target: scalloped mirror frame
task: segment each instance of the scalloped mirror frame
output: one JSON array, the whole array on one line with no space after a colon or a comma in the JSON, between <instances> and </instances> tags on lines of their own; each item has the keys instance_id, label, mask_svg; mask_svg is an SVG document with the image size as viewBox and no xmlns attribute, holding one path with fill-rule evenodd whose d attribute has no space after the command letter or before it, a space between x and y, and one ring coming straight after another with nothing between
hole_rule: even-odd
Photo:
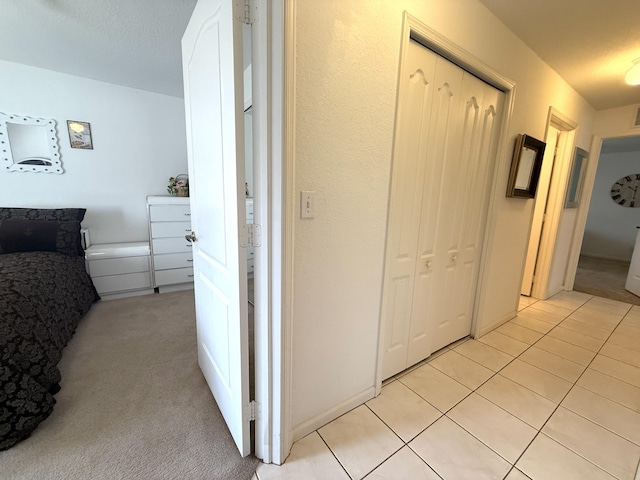
<instances>
[{"instance_id":1,"label":"scalloped mirror frame","mask_svg":"<svg viewBox=\"0 0 640 480\"><path fill-rule=\"evenodd\" d=\"M64 174L61 162L56 127L56 121L52 119L7 114L0 112L0 160L3 170L7 171ZM32 129L20 128L21 135L11 134L11 125L18 126L32 126ZM15 158L19 153L21 158Z\"/></svg>"}]
</instances>

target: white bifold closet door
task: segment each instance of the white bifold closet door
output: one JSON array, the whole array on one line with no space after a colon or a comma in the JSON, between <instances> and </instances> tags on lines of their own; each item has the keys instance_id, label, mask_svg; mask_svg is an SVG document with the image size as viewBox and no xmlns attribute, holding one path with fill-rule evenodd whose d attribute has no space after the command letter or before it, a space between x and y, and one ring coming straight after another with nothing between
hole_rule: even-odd
<instances>
[{"instance_id":1,"label":"white bifold closet door","mask_svg":"<svg viewBox=\"0 0 640 480\"><path fill-rule=\"evenodd\" d=\"M393 165L383 298L384 353L383 364L383 378L387 378L426 358L433 352L469 334L471 327L488 200L504 97L503 93L411 39L402 67Z\"/></svg>"}]
</instances>

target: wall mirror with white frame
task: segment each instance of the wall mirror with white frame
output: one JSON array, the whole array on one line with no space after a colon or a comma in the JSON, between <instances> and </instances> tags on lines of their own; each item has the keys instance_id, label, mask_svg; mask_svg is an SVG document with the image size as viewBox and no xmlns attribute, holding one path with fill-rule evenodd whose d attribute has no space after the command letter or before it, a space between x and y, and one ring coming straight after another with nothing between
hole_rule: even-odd
<instances>
[{"instance_id":1,"label":"wall mirror with white frame","mask_svg":"<svg viewBox=\"0 0 640 480\"><path fill-rule=\"evenodd\" d=\"M61 162L55 120L51 119L0 113L0 156L1 168L6 171L51 173L60 174L64 173Z\"/></svg>"}]
</instances>

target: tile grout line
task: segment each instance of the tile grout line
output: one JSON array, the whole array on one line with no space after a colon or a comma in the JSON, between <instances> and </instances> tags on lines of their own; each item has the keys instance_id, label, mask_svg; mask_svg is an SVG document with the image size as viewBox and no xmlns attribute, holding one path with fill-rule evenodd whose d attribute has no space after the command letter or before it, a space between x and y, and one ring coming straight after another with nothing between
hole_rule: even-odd
<instances>
[{"instance_id":1,"label":"tile grout line","mask_svg":"<svg viewBox=\"0 0 640 480\"><path fill-rule=\"evenodd\" d=\"M321 427L314 431L318 434L318 435L329 451L338 463L345 473L349 479L353 480L353 478L350 473L346 470L346 468L326 441L319 431ZM337 418L339 418L345 415L350 412L346 412L346 413Z\"/></svg>"},{"instance_id":2,"label":"tile grout line","mask_svg":"<svg viewBox=\"0 0 640 480\"><path fill-rule=\"evenodd\" d=\"M517 355L512 358L509 362L496 371L485 366L473 359L466 356L459 352L456 353L477 364L492 371L492 375L475 388L471 389L446 373L432 366L436 370L452 380L470 390L470 392L444 412L434 406L430 402L403 382L399 381L402 385L415 394L429 405L435 408L441 414L438 418L406 442L379 416L368 406L366 401L364 405L401 441L403 445L382 461L376 465L373 469L365 474L362 478L365 478L396 454L406 446L439 477L442 478L433 468L429 463L424 460L418 453L413 450L409 444L435 423L444 417L456 424L471 436L477 440L501 458L511 465L505 476L506 478L514 469L522 471L515 466L533 442L541 434L562 446L608 474L611 474L603 468L592 462L573 450L545 434L542 431L549 421L562 405L562 403L577 384L579 380L589 368L604 347L610 339L613 334L633 308L633 305L625 312L586 366L576 380L574 381L569 389L540 428L534 427L525 422L515 415L489 400L478 393L479 396L493 404L505 412L537 430L536 434L524 449L518 458L512 463L497 452L484 442L446 415L473 393L477 393L477 390L497 375L509 365L550 333L557 328L562 328L560 324L587 304L592 299L596 297L592 297L584 302L569 314L563 318L549 330L545 333L537 340ZM389 378L392 379L384 385L386 386L398 380L423 366L428 364L440 356L450 351L456 350L447 346L439 350L439 354L433 358L428 358L422 361L405 373L398 374ZM353 478L320 433L319 427L316 432L348 477L353 480ZM572 410L568 409L570 411L592 423L601 427L627 441L629 441L620 435L594 422ZM588 351L593 352L581 346L551 336L551 338ZM569 382L565 379L534 365L528 363L521 360L531 366L556 377ZM483 342L479 342L484 345L507 355L511 356L511 354ZM615 403L623 407L628 408L615 401L603 396L596 392L586 389L592 393ZM547 398L542 395L517 382L513 382L543 398ZM627 384L634 385L622 380L618 379L600 371L597 372ZM568 359L543 349L544 352L552 355L556 355L566 360L578 364L572 360ZM528 343L505 333L502 334L519 342ZM518 313L534 305L540 300L517 311ZM463 344L467 341L471 340L470 336L462 342L456 344L456 347ZM631 365L629 364L604 354L607 358L611 358L627 365ZM542 333L524 326L520 325L518 326L535 332ZM636 477L640 470L640 464L636 469ZM261 480L257 472L255 474L257 479ZM341 415L345 415L354 409ZM585 325L589 328L589 323ZM545 312L549 314L554 312ZM542 309L537 309L544 312Z\"/></svg>"},{"instance_id":3,"label":"tile grout line","mask_svg":"<svg viewBox=\"0 0 640 480\"><path fill-rule=\"evenodd\" d=\"M595 354L591 360L566 393L543 424L538 430L538 431L513 464L514 468L531 445L539 435L543 435L575 454L604 472L615 477L616 476L606 470L567 446L550 437L544 433L542 431L549 421L562 405L562 403L577 384L579 380L588 369L595 359L600 351L620 324L630 311L630 308L620 319L605 341ZM584 306L587 302L586 302L572 312L572 314ZM561 322L544 335L541 339L554 329L559 326ZM596 425L596 423L576 413L578 415ZM614 432L611 432L622 438L624 438ZM604 428L608 431L610 430Z\"/></svg>"},{"instance_id":4,"label":"tile grout line","mask_svg":"<svg viewBox=\"0 0 640 480\"><path fill-rule=\"evenodd\" d=\"M438 411L441 415L409 440L405 442L405 440L389 425L366 403L364 404L382 423L397 436L404 445L401 447L386 458L363 477L364 479L376 469L400 451L402 448L407 447L420 458L420 460L424 463L442 479L442 477L436 472L434 468L425 461L418 453L413 450L409 444L411 442L445 415L442 412L418 394L404 384L401 384L418 396L429 405Z\"/></svg>"},{"instance_id":5,"label":"tile grout line","mask_svg":"<svg viewBox=\"0 0 640 480\"><path fill-rule=\"evenodd\" d=\"M445 412L444 411L443 416L447 416L449 420L453 422L474 438L479 441L488 448L492 451L496 453L500 458L502 458L510 464L511 464L511 469L507 472L507 476L511 470L516 467L517 462L519 461L522 456L533 442L541 433L546 436L546 434L542 433L542 430L561 405L564 400L575 386L577 382L587 370L602 348L606 343L615 330L620 324L624 318L628 314L629 310L626 312L618 322L605 341L600 347L588 364L583 370L582 372L574 382L570 382L567 380L543 369L533 365L527 363L522 360L525 363L544 372L554 376L568 382L569 383L573 383L569 389L556 406L552 412L547 419L539 429L537 429L537 432L532 439L527 445L522 452L518 458L512 463L501 455L480 439L475 436L461 425L460 425L454 420L446 415L454 408L467 398L473 393L477 393L477 390L483 386L486 383L493 378L503 370L514 361L527 351L537 343L544 338L553 330L556 328L558 328L561 323L578 310L588 303L592 299L588 299L566 316L564 317L547 332L541 337L528 347L506 364L499 370L494 372L492 376L490 377L484 382L474 389L467 395L454 405ZM510 412L506 410L499 405L497 405L488 399L484 399L495 405L507 413L513 416L524 423L528 425L528 424L518 417ZM513 382L515 383L542 397L543 398L547 398L545 397L523 385L522 385L517 382ZM508 355L508 353L490 345L482 343L485 345ZM604 471L609 474L608 472L592 462L585 458L585 459L594 465L598 468ZM582 458L584 458L576 452L561 444L561 445L574 453ZM546 353L554 354L552 352L547 352L546 350L542 350ZM448 377L456 381L458 381L450 376ZM485 397L478 393L482 398L486 398ZM561 358L565 358L558 355L555 355ZM426 427L421 433L425 430L430 427ZM573 345L568 342L563 342L568 344ZM472 359L468 359L478 363ZM550 436L551 440L555 441ZM552 313L551 311L546 313ZM440 372L442 373L447 374L444 372ZM522 328L527 328L526 326ZM550 338L555 338L554 336ZM462 355L461 353L457 352L458 353ZM572 361L567 359L565 360ZM583 349L586 350L588 349ZM577 362L572 362L575 363ZM465 386L467 385L462 385ZM418 392L413 392L416 393ZM594 423L596 422L591 422ZM614 433L616 432L611 432Z\"/></svg>"},{"instance_id":6,"label":"tile grout line","mask_svg":"<svg viewBox=\"0 0 640 480\"><path fill-rule=\"evenodd\" d=\"M531 440L526 446L516 460L512 463L512 467L508 473L507 472L507 477L508 475L513 469L517 468L516 466L518 462L522 457L531 445L535 440L542 432L542 430L548 422L549 420L555 413L571 390L572 390L576 383L588 367L589 366L587 366L569 389L565 395L556 406L554 409L548 417L546 421L538 428L536 433ZM581 304L578 308L574 309L573 312L565 317L547 332L540 337L537 341L530 345L530 347L528 348L515 358L517 358L528 350L541 340L544 338L554 329L567 318L580 308L586 303ZM543 398L547 398L545 397L523 385L520 385L525 388L526 388L534 393L538 394L539 395ZM568 449L569 448L561 444L564 447ZM519 386L520 384L516 382L513 383L517 383ZM522 421L526 424L527 423L520 419ZM502 368L506 368L506 367L508 364L504 367ZM550 374L552 373L548 372L546 372ZM543 371L545 370L539 369ZM499 405L497 406L501 408ZM554 441L556 440L551 439ZM619 320L622 321L622 320L623 319ZM595 358L595 357L596 356L592 357ZM594 359L590 360L593 361L593 360ZM578 454L575 452L574 452L574 453ZM549 353L551 352L546 352ZM506 412L509 413L511 412ZM610 472L605 472L608 473Z\"/></svg>"},{"instance_id":7,"label":"tile grout line","mask_svg":"<svg viewBox=\"0 0 640 480\"><path fill-rule=\"evenodd\" d=\"M517 468L516 465L521 458L529 447L537 437L541 434L547 436L551 440L566 448L585 460L608 474L611 472L608 472L598 465L592 462L573 450L545 434L542 431L548 422L551 418L562 405L562 403L573 389L576 385L579 380L587 370L593 362L604 346L608 341L618 327L622 322L629 312L631 307L621 318L616 324L616 325L611 331L607 337L600 346L597 351L595 351L593 356L587 365L583 369L579 376L573 381L569 381L537 366L529 363L523 360L520 360L527 364L544 372L566 381L572 384L569 389L556 406L552 412L547 419L540 428L538 428L536 433L532 439L520 455L512 465L511 469L507 472L507 476L512 470ZM548 336L554 339L585 350L592 352L592 351L581 346L573 344L570 342L565 341L561 339L558 339L549 334L557 328L562 328L561 324L572 315L586 305L593 297L590 298L590 299L584 302L573 310L573 311L564 317L557 323L552 326L552 328L545 333L537 340L531 344L524 350L514 358L514 360L522 355L532 347L534 346L543 339ZM566 358L556 354L557 353L546 351L548 350L541 349L547 354L558 356L558 357L576 364L577 365L584 366L572 360ZM514 382L519 385L545 398L545 397L523 385L522 385L517 382ZM501 369L492 376L491 378L497 374L514 361L512 361L507 364ZM626 440L615 432L610 432L618 436ZM477 439L489 448L491 448L479 439ZM508 413L518 418L518 417L505 410ZM586 420L592 422L588 418L584 417ZM607 431L611 431L603 427L599 425L599 426L606 429ZM583 417L580 415L575 412L572 412L580 416ZM527 328L527 327L520 325L523 328ZM598 424L592 421L596 426ZM502 408L498 404L497 407ZM539 309L537 309L543 311L545 310ZM551 311L546 313L552 313ZM479 388L483 385L481 385L477 388ZM473 391L476 392L477 389ZM460 427L464 429L461 425ZM469 433L473 436L469 431Z\"/></svg>"},{"instance_id":8,"label":"tile grout line","mask_svg":"<svg viewBox=\"0 0 640 480\"><path fill-rule=\"evenodd\" d=\"M557 328L563 328L560 327L561 323L587 304L590 301L594 298L593 296L587 300L581 304L568 314L560 319L557 324L552 324L552 328L545 333L537 340L531 344L524 350L521 353L514 357L506 364L497 371L494 371L492 375L486 380L474 389L468 389L472 390L460 400L444 412L438 420L444 416L448 419L453 422L474 438L479 441L488 448L506 461L511 464L511 469L507 473L507 474L516 467L517 462L518 462L533 442L541 433L549 438L555 442L556 441L542 432L542 430L561 405L564 400L573 389L579 380L587 370L598 354L603 347L607 342L615 330L620 325L623 320L628 314L632 307L629 308L616 324L616 325L607 338L595 353L595 354L589 362L584 368L580 375L579 375L575 381L571 382L565 379L534 365L528 363L521 359L521 361L529 365L553 376L560 379L572 384L569 389L558 403L547 419L540 428L537 428L537 432L532 439L527 445L518 458L512 463L497 452L484 442L456 422L446 415L448 413L473 393L477 393L477 390L507 367L509 365L536 344L548 335L552 331ZM497 405L490 400L478 393L481 397L493 404L507 413L513 416L527 425L531 426L529 424L510 412L506 410L499 405ZM566 448L595 466L601 470L609 474L608 472L592 462L565 446L558 442L556 442ZM525 386L518 383L519 382L513 382L524 388L548 400L551 400L536 392ZM434 367L432 367L445 375L449 378L455 381L466 388L469 388L454 378ZM591 352L593 352L589 350L584 348L577 345L571 344L570 342L566 342L560 339L556 339L555 337L550 337L554 339L585 350ZM431 405L427 400L412 389L407 385L402 382L402 384L421 398L425 401ZM554 355L582 366L582 365L565 358L561 356L545 350L541 349L546 353ZM508 353L501 350L485 343L481 342L484 345L505 354L509 355ZM466 356L459 352L455 352L474 362L475 363L487 368L487 367ZM412 439L412 440L421 434L431 426L434 422L424 429ZM425 365L429 363L429 359L425 359L420 366ZM553 312L547 312L541 309L537 309L544 312L553 314ZM521 325L519 325L523 328L528 328ZM450 349L451 351L455 351L455 349ZM586 419L590 422L592 420ZM513 337L508 336L512 339ZM620 435L615 434L619 437ZM548 321L544 323L549 323ZM518 338L514 340L519 340ZM398 381L400 378L397 378ZM440 411L439 409L436 410Z\"/></svg>"}]
</instances>

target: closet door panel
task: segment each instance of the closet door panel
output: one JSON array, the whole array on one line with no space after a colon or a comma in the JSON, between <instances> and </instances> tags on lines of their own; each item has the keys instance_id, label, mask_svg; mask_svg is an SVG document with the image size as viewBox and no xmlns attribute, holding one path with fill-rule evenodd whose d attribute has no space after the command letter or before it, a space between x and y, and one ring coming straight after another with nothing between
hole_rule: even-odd
<instances>
[{"instance_id":1,"label":"closet door panel","mask_svg":"<svg viewBox=\"0 0 640 480\"><path fill-rule=\"evenodd\" d=\"M434 99L431 114L431 127L428 133L424 176L421 180L424 186L419 224L418 243L418 250L411 315L408 360L408 366L425 358L434 351L432 330L434 319L440 317L444 308L441 298L446 292L446 287L442 280L442 273L446 266L446 261L442 254L442 224L447 215L446 204L450 180L447 175L447 168L451 158L456 158L458 148L456 144L463 75L463 70L439 56L436 69Z\"/></svg>"},{"instance_id":2,"label":"closet door panel","mask_svg":"<svg viewBox=\"0 0 640 480\"><path fill-rule=\"evenodd\" d=\"M447 260L446 291L442 298L448 307L438 318L434 325L433 338L435 349L440 348L470 333L477 287L477 282L491 178L493 170L500 122L497 113L502 110L503 93L466 72L463 83L463 98L460 115L461 122L458 140L460 147L459 156L450 172L455 172L451 178L451 198L444 201L451 206L445 222L447 249L445 256Z\"/></svg>"},{"instance_id":3,"label":"closet door panel","mask_svg":"<svg viewBox=\"0 0 640 480\"><path fill-rule=\"evenodd\" d=\"M384 332L383 379L388 377L426 358L433 352L469 334L471 330L489 194L499 133L503 94L457 66L411 40L400 80L389 215L382 311Z\"/></svg>"},{"instance_id":4,"label":"closet door panel","mask_svg":"<svg viewBox=\"0 0 640 480\"><path fill-rule=\"evenodd\" d=\"M434 53L411 42L400 80L396 134L388 227L385 279L382 310L385 330L383 374L386 378L406 368L407 352L413 295L418 236L423 189L427 135L430 127L435 69L437 57Z\"/></svg>"}]
</instances>

